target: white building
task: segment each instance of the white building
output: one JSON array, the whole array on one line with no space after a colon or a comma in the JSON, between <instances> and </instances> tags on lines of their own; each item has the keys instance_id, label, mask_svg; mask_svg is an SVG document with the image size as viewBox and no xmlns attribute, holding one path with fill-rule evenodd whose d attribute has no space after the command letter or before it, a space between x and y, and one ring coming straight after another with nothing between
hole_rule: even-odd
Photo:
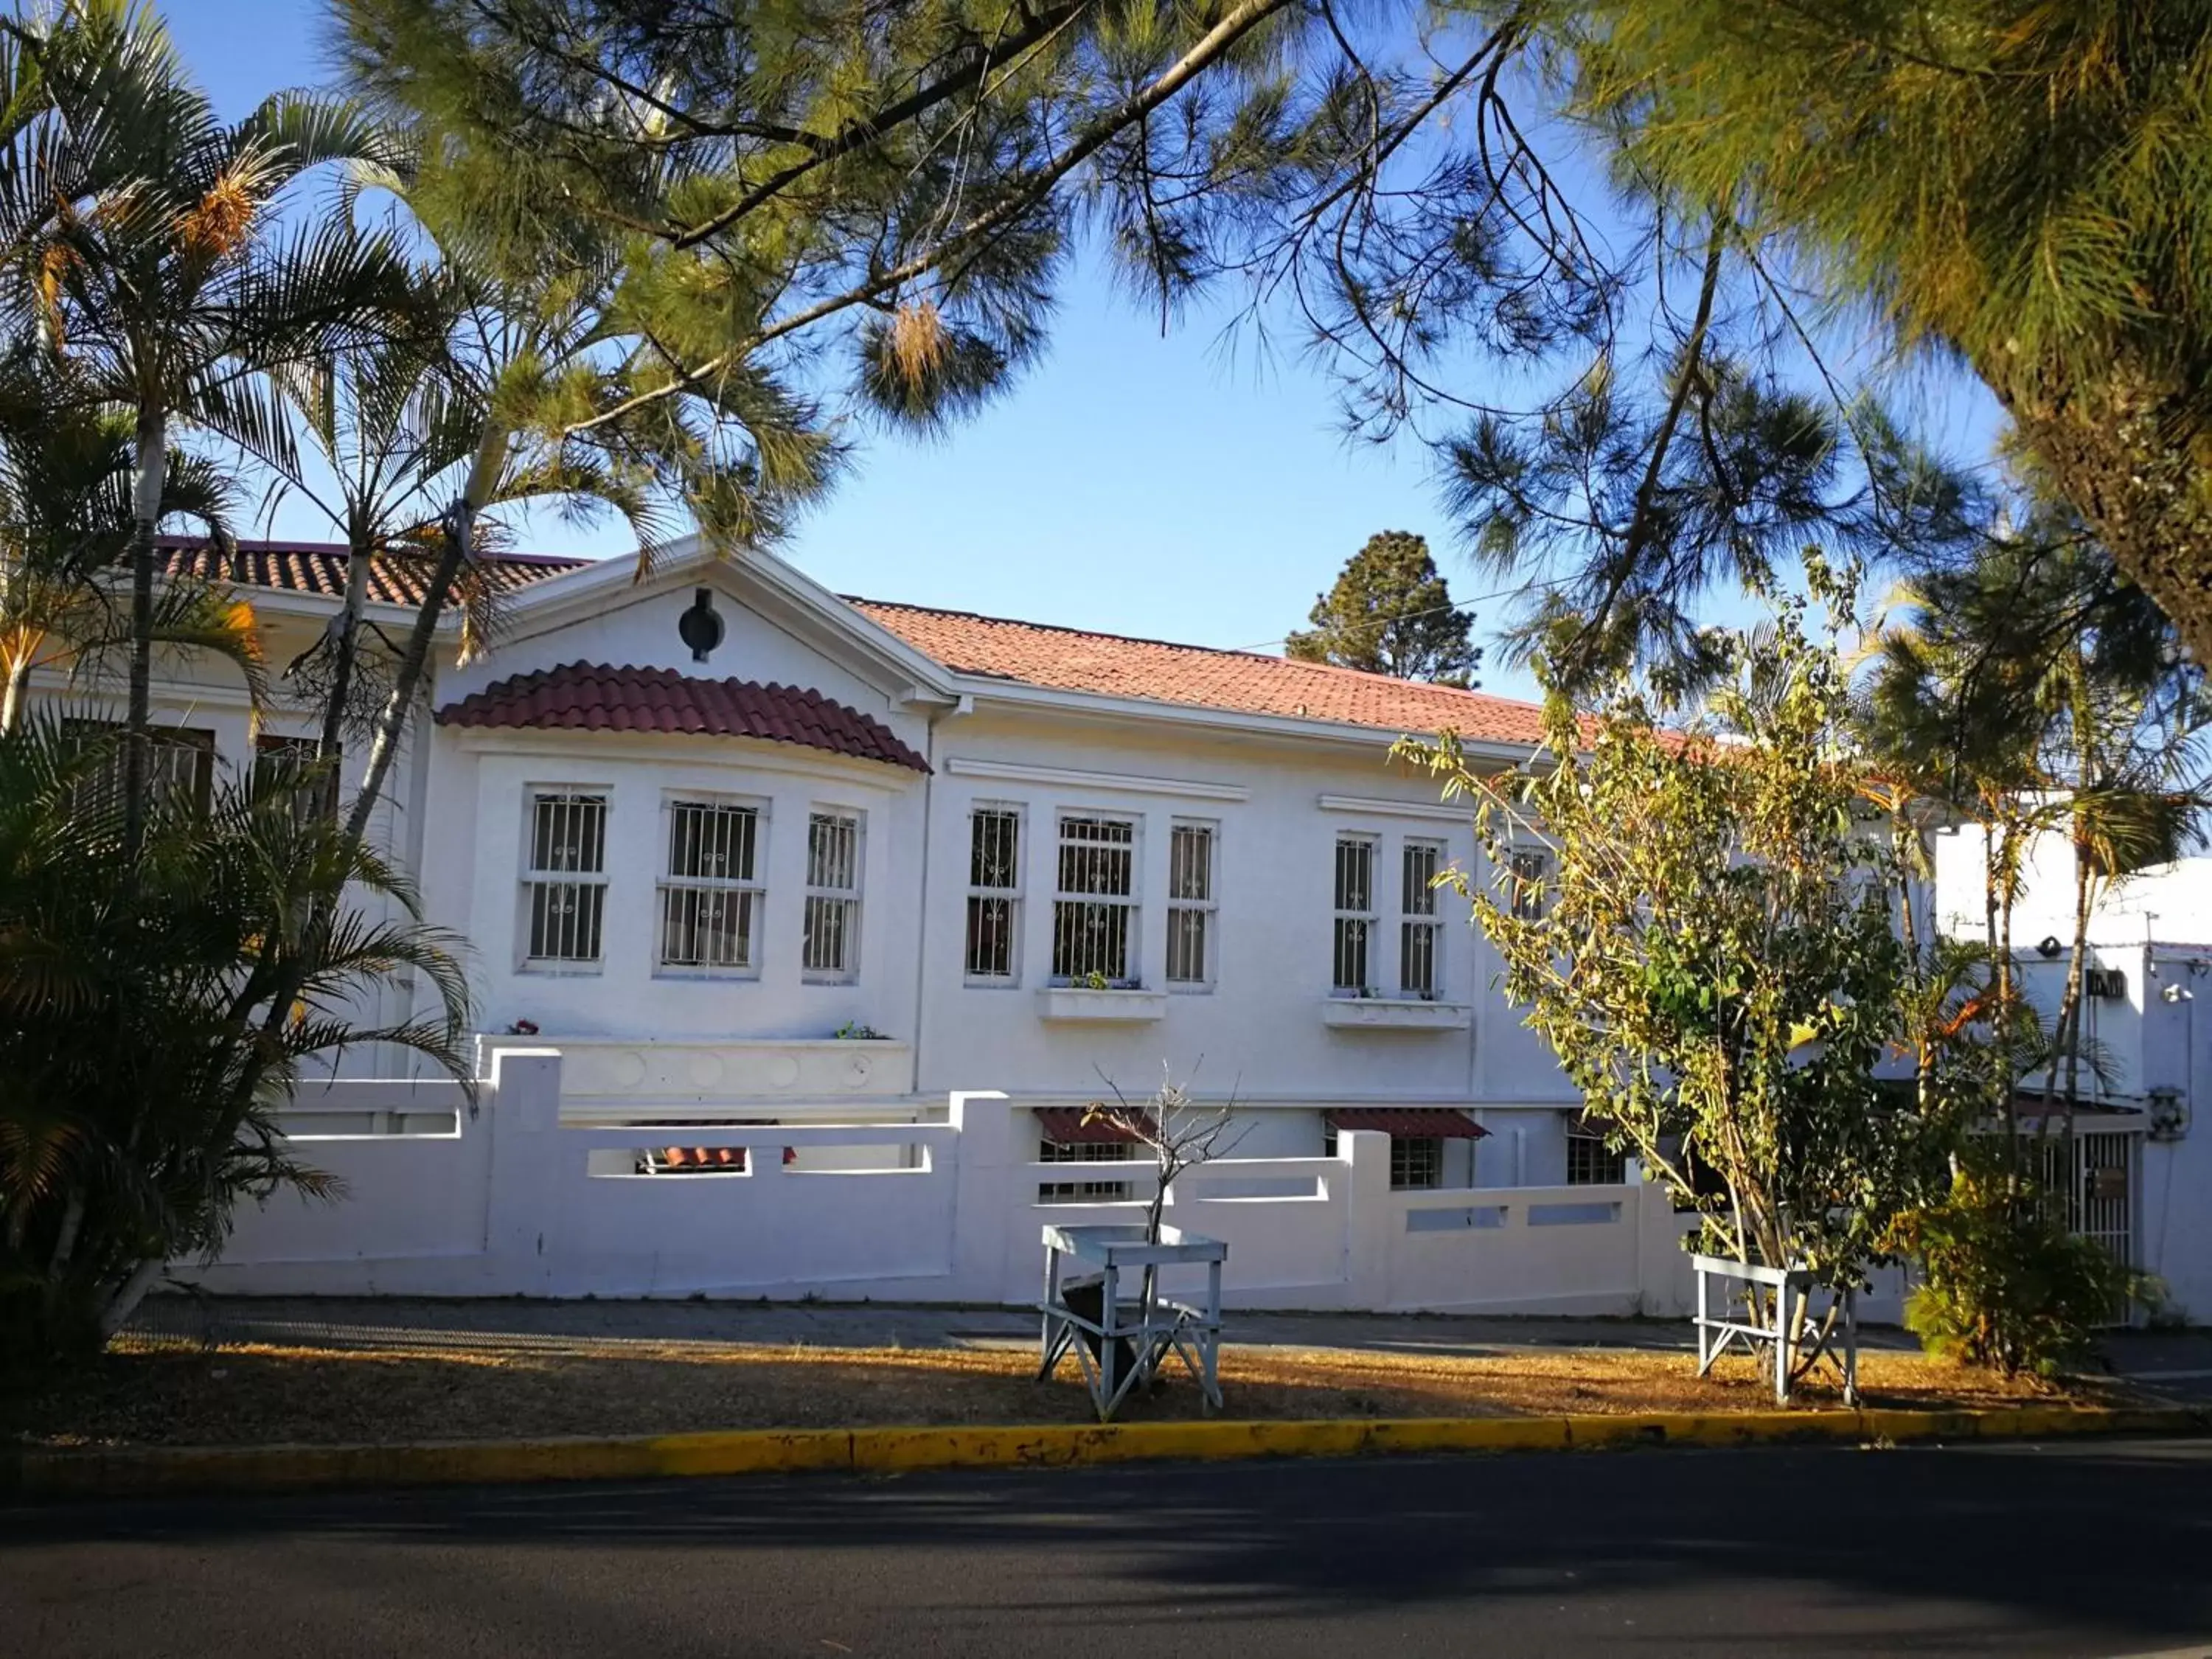
<instances>
[{"instance_id":1,"label":"white building","mask_svg":"<svg viewBox=\"0 0 2212 1659\"><path fill-rule=\"evenodd\" d=\"M2094 1057L2081 1072L2075 1126L2083 1140L2071 1175L2078 1223L2166 1283L2175 1311L2200 1322L2212 1316L2212 1113L2199 1109L2198 1096L2212 1087L2212 859L2196 857L2147 870L2112 885L2093 910L2084 972L2084 1052ZM2027 992L2047 1018L2057 1013L2073 955L2075 884L2071 842L2056 831L2038 837L2024 866L2024 889L2013 909L2014 953ZM1940 925L1953 936L1979 938L1984 933L1984 833L1971 829L1937 838L1936 904Z\"/></svg>"},{"instance_id":2,"label":"white building","mask_svg":"<svg viewBox=\"0 0 2212 1659\"><path fill-rule=\"evenodd\" d=\"M567 1054L570 1096L648 1107L774 1103L778 1115L940 1113L950 1091L994 1088L1043 1108L1152 1091L1165 1073L1242 1109L1248 1155L1319 1153L1346 1113L1421 1110L1436 1135L1399 1134L1409 1185L1528 1185L1617 1174L1617 1161L1565 1134L1579 1103L1548 1052L1492 988L1498 962L1458 900L1428 880L1454 865L1486 880L1465 811L1439 805L1434 781L1388 759L1400 734L1455 729L1475 754L1518 761L1541 734L1534 705L1307 664L835 596L776 559L674 551L641 581L631 561L503 560L504 620L494 648L462 666L447 629L428 726L392 774L383 834L420 883L431 918L466 935L482 1029L533 1030ZM329 547L247 543L234 561L180 547L173 567L228 577L253 599L276 665L301 651L335 611L345 556ZM217 767L248 765L255 748L310 732L310 714L251 725L242 685L222 666L194 664L158 686L157 711ZM410 615L387 587L371 610L387 630Z\"/></svg>"},{"instance_id":3,"label":"white building","mask_svg":"<svg viewBox=\"0 0 2212 1659\"><path fill-rule=\"evenodd\" d=\"M1687 1284L1672 1206L1578 1127L1580 1099L1495 988L1498 961L1437 872L1490 880L1463 807L1440 805L1434 781L1389 758L1399 735L1454 729L1475 756L1519 763L1541 737L1534 705L1302 663L836 596L774 558L676 552L641 580L630 561L503 560L504 622L492 649L462 665L457 629L444 635L431 709L394 772L379 834L419 882L429 915L467 939L490 1110L467 1113L450 1085L408 1081L399 1056L299 1103L291 1121L355 1194L334 1212L283 1200L246 1218L210 1282L234 1290L867 1296L1020 1301L1034 1268L1039 1219L1127 1218L1151 1177L1079 1110L1115 1087L1138 1098L1169 1075L1237 1111L1232 1153L1174 1192L1181 1222L1231 1239L1231 1296L1244 1304L1625 1313L1678 1311ZM2185 1133L2197 1036L2185 998L2143 1001L2148 957L2132 974L2140 1059L2094 1120L2082 1218L2199 1310L2212 1310L2203 1136ZM183 662L157 687L157 720L177 734L174 770L250 766L259 749L307 735L309 714L254 722L232 670ZM218 569L198 550L172 558L249 591L278 665L306 648L334 613L345 576L342 550L251 544ZM414 614L382 575L371 619L395 631Z\"/></svg>"}]
</instances>

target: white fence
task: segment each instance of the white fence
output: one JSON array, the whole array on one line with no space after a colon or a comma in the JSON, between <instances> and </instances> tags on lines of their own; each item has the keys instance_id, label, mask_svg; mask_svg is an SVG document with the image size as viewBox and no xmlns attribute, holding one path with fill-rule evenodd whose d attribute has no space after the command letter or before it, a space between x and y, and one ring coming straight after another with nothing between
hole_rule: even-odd
<instances>
[{"instance_id":1,"label":"white fence","mask_svg":"<svg viewBox=\"0 0 2212 1659\"><path fill-rule=\"evenodd\" d=\"M1037 1296L1042 1224L1133 1219L1152 1191L1149 1166L1125 1162L1037 1163L1036 1122L1000 1094L953 1095L946 1123L701 1127L690 1109L682 1128L561 1120L562 1056L551 1049L494 1050L474 1110L455 1085L337 1081L302 1093L283 1120L299 1152L344 1182L345 1196L328 1204L285 1193L243 1211L221 1261L178 1270L212 1291L246 1293L798 1297L1024 1304ZM1655 1184L1393 1191L1386 1135L1348 1130L1333 1158L1225 1158L1187 1173L1169 1196L1175 1224L1229 1241L1225 1298L1245 1308L1680 1315L1691 1292L1680 1220ZM743 1166L677 1176L637 1172L647 1152L678 1142L686 1149L746 1148ZM1039 1202L1041 1184L1116 1182L1128 1196L1111 1202Z\"/></svg>"}]
</instances>

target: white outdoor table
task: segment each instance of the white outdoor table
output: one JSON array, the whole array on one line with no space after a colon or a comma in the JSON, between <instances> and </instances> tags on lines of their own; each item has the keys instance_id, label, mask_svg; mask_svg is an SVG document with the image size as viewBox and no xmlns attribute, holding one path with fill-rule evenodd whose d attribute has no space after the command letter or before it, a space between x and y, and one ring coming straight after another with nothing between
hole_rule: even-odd
<instances>
[{"instance_id":1,"label":"white outdoor table","mask_svg":"<svg viewBox=\"0 0 2212 1659\"><path fill-rule=\"evenodd\" d=\"M1693 1254L1697 1290L1696 1324L1700 1376L1706 1375L1722 1353L1738 1340L1754 1355L1763 1344L1773 1349L1776 1402L1786 1403L1790 1393L1790 1346L1784 1335L1792 1329L1793 1305L1800 1312L1813 1292L1824 1287L1808 1269L1783 1269ZM1856 1345L1855 1292L1848 1286L1829 1293L1840 1299L1841 1365L1846 1405L1859 1404L1856 1370ZM1773 1324L1760 1322L1756 1292L1760 1286L1775 1291ZM1832 1346L1838 1333L1832 1331L1820 1340L1808 1363L1825 1354L1838 1358ZM1711 1285L1716 1279L1741 1288L1723 1290L1720 1313L1712 1309ZM1748 1321L1732 1317L1738 1299L1747 1300Z\"/></svg>"},{"instance_id":2,"label":"white outdoor table","mask_svg":"<svg viewBox=\"0 0 2212 1659\"><path fill-rule=\"evenodd\" d=\"M1225 1242L1164 1226L1160 1243L1147 1243L1140 1225L1045 1225L1042 1231L1046 1258L1039 1382L1050 1377L1062 1357L1073 1351L1101 1421L1109 1421L1133 1384L1150 1379L1170 1351L1177 1355L1200 1388L1204 1411L1218 1410L1223 1403L1218 1373L1222 1270L1227 1248ZM1072 1268L1097 1271L1103 1279L1099 1317L1096 1322L1070 1308L1066 1298ZM1162 1269L1199 1264L1206 1267L1206 1282L1202 1301L1178 1301L1162 1293ZM1140 1292L1133 1304L1122 1302L1121 1280L1135 1269ZM1126 1374L1120 1374L1118 1354L1126 1341L1134 1358ZM1085 1336L1097 1338L1097 1353L1094 1356Z\"/></svg>"}]
</instances>

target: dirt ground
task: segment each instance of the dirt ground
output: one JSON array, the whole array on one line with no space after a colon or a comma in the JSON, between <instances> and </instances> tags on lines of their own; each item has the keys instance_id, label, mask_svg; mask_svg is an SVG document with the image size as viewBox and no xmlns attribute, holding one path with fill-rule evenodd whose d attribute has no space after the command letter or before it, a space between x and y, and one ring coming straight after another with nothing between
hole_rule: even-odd
<instances>
[{"instance_id":1,"label":"dirt ground","mask_svg":"<svg viewBox=\"0 0 2212 1659\"><path fill-rule=\"evenodd\" d=\"M1026 1352L736 1347L699 1344L549 1344L372 1350L127 1338L87 1373L0 1396L0 1440L33 1445L314 1443L651 1433L729 1428L1073 1422L1091 1416L1072 1357L1049 1382L1035 1381L1035 1358ZM1730 1358L1703 1381L1682 1354L1565 1348L1474 1358L1227 1348L1221 1363L1228 1417L1248 1419L1744 1410L1771 1404L1748 1358ZM1871 1406L1978 1406L2090 1398L2026 1379L2011 1382L1911 1353L1862 1353L1861 1387ZM1124 1408L1123 1420L1182 1419L1200 1415L1196 1386L1181 1374ZM1839 1404L1833 1383L1815 1381L1800 1392L1807 1407Z\"/></svg>"}]
</instances>

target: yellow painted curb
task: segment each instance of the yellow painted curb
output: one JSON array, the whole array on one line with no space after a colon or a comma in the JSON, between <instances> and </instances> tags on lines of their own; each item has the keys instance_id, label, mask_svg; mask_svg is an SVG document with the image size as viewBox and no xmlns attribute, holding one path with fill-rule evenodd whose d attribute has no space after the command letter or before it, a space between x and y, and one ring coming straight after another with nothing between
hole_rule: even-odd
<instances>
[{"instance_id":1,"label":"yellow painted curb","mask_svg":"<svg viewBox=\"0 0 2212 1659\"><path fill-rule=\"evenodd\" d=\"M1839 1410L1711 1413L1663 1413L1470 1419L1213 1421L1133 1424L737 1431L618 1437L328 1446L19 1450L0 1463L0 1498L52 1498L705 1476L833 1470L892 1473L960 1468L1041 1468L1147 1460L1208 1461L1268 1457L1575 1449L1643 1445L1722 1446L1826 1441L1875 1443L2120 1434L2195 1435L2212 1432L2212 1409L2024 1407L1960 1411Z\"/></svg>"}]
</instances>

